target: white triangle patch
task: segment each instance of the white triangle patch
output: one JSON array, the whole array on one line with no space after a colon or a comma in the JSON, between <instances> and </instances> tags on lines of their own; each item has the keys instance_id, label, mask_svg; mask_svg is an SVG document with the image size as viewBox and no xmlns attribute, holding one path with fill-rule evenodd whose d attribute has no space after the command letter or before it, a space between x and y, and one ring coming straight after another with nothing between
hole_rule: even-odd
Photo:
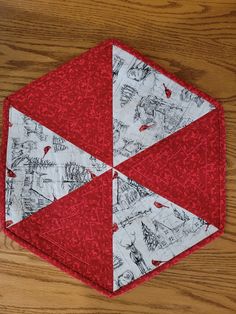
<instances>
[{"instance_id":1,"label":"white triangle patch","mask_svg":"<svg viewBox=\"0 0 236 314\"><path fill-rule=\"evenodd\" d=\"M114 291L155 269L201 241L217 231L217 228L183 208L152 192L119 172L114 170L113 181L113 251L114 284L113 287Z\"/></svg>"},{"instance_id":2,"label":"white triangle patch","mask_svg":"<svg viewBox=\"0 0 236 314\"><path fill-rule=\"evenodd\" d=\"M6 172L6 195L5 199L6 217L7 225L10 226L31 215L78 188L89 182L95 177L100 175L111 168L105 164L37 122L12 107L9 112L9 127L7 151Z\"/></svg>"},{"instance_id":3,"label":"white triangle patch","mask_svg":"<svg viewBox=\"0 0 236 314\"><path fill-rule=\"evenodd\" d=\"M191 92L172 80L117 46L113 46L113 140L114 144L113 151L113 166L115 166L181 129L198 119L207 113L215 109L213 105L197 95Z\"/></svg>"}]
</instances>

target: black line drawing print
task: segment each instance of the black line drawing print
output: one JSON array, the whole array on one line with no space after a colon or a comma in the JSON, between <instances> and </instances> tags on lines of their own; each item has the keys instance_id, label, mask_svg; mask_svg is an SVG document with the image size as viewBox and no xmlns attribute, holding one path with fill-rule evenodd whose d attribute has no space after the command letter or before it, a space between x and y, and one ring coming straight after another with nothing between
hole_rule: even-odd
<instances>
[{"instance_id":1,"label":"black line drawing print","mask_svg":"<svg viewBox=\"0 0 236 314\"><path fill-rule=\"evenodd\" d=\"M116 255L114 255L113 258L113 268L116 269L122 266L124 263L121 257L120 257Z\"/></svg>"},{"instance_id":2,"label":"black line drawing print","mask_svg":"<svg viewBox=\"0 0 236 314\"><path fill-rule=\"evenodd\" d=\"M180 94L180 100L183 101L187 102L194 101L197 105L197 107L199 107L203 104L204 100L204 99L194 94L190 91L189 90L184 88L184 90L183 88Z\"/></svg>"},{"instance_id":3,"label":"black line drawing print","mask_svg":"<svg viewBox=\"0 0 236 314\"><path fill-rule=\"evenodd\" d=\"M137 59L136 58L133 64L132 64L127 73L127 75L129 78L134 80L138 82L145 80L147 77L152 71L150 67L148 65L141 61Z\"/></svg>"},{"instance_id":4,"label":"black line drawing print","mask_svg":"<svg viewBox=\"0 0 236 314\"><path fill-rule=\"evenodd\" d=\"M29 159L29 155L33 149L34 150L37 149L37 143L31 140L28 140L21 142L19 138L12 138L12 162L11 167L12 169L16 169L22 162Z\"/></svg>"},{"instance_id":5,"label":"black line drawing print","mask_svg":"<svg viewBox=\"0 0 236 314\"><path fill-rule=\"evenodd\" d=\"M137 191L140 197L141 198L152 195L153 193L154 195L154 193L143 186L139 184L133 180L129 178L127 178L127 180L128 184L132 185Z\"/></svg>"},{"instance_id":6,"label":"black line drawing print","mask_svg":"<svg viewBox=\"0 0 236 314\"><path fill-rule=\"evenodd\" d=\"M146 124L150 123L154 123L157 113L161 113L165 117L169 111L173 111L173 109L175 110L174 114L179 111L182 114L183 109L177 105L168 103L164 100L155 96L151 95L149 95L145 97L142 97L140 101L137 105L135 110L134 121L135 122L139 120L143 123Z\"/></svg>"},{"instance_id":7,"label":"black line drawing print","mask_svg":"<svg viewBox=\"0 0 236 314\"><path fill-rule=\"evenodd\" d=\"M126 130L127 132L128 127L129 126L125 124L117 119L113 119L113 142L116 143L118 142L121 136L121 134L125 134Z\"/></svg>"},{"instance_id":8,"label":"black line drawing print","mask_svg":"<svg viewBox=\"0 0 236 314\"><path fill-rule=\"evenodd\" d=\"M181 127L181 123L183 122L183 116L182 112L180 112L181 109L177 107L172 107L174 108L170 108L169 112L164 116L164 130L168 133L170 134L174 132Z\"/></svg>"},{"instance_id":9,"label":"black line drawing print","mask_svg":"<svg viewBox=\"0 0 236 314\"><path fill-rule=\"evenodd\" d=\"M139 152L139 147L137 143L144 148L156 143L155 138L162 139L196 120L209 110L211 105L196 95L188 91L181 99L180 95L182 88L167 78L163 80L162 74L147 70L147 74L138 67L135 72L135 65L134 59L130 62L126 62L125 54L121 54L127 65L132 66L123 77L125 65L118 76L119 83L122 75L122 86L130 86L136 89L135 95L132 89L128 98L120 107L120 90L116 89L114 93L114 117L122 123L127 125L126 132L122 133L117 125L113 121L113 136L115 163L119 163ZM131 245L124 235L134 231L138 239L133 244L140 254L147 266L152 268L157 266L157 262L164 263L170 260L174 256L195 244L211 232L213 227L193 216L190 212L166 200L164 202L164 206L153 206L154 196L141 199L139 194L132 184L128 184L128 179L120 175L121 178L114 176L113 181L113 211L118 227L114 237L120 236L121 243L117 242L117 254L120 249L119 244L127 249L122 251L124 258L124 265L115 273L116 279L122 270L131 269L137 278L147 271L143 265L144 270L139 267L139 257L135 260L135 254L126 246ZM148 210L151 206L152 213L146 215L144 209ZM163 201L163 197L157 199ZM147 127L151 129L146 132ZM122 178L126 183L124 185Z\"/></svg>"},{"instance_id":10,"label":"black line drawing print","mask_svg":"<svg viewBox=\"0 0 236 314\"><path fill-rule=\"evenodd\" d=\"M40 170L55 166L55 163L48 160L36 157L32 158L29 155L31 151L37 148L36 143L33 141L28 140L21 143L18 139L13 138L12 155L12 169L20 171L23 178L23 182L19 185L17 178L15 180L9 179L6 180L6 209L7 215L11 216L11 210L14 203L17 208L18 216L23 219L29 216L33 213L46 206L50 204L51 200L47 198L38 192L33 189L33 183L40 190L44 184L51 181L51 179L45 177L46 173L40 172ZM20 189L18 193L18 197L16 197L15 192L16 185L18 185Z\"/></svg>"},{"instance_id":11,"label":"black line drawing print","mask_svg":"<svg viewBox=\"0 0 236 314\"><path fill-rule=\"evenodd\" d=\"M32 187L31 189L32 181L31 184L28 186L27 187L25 181L24 183L24 187L22 190L21 195L21 199L23 210L23 219L31 215L31 214L36 212L40 209L47 206L53 202L41 194L37 191L35 191ZM28 180L27 177L26 175L26 180Z\"/></svg>"},{"instance_id":12,"label":"black line drawing print","mask_svg":"<svg viewBox=\"0 0 236 314\"><path fill-rule=\"evenodd\" d=\"M65 178L62 179L62 187L64 187L66 183L67 184L69 185L69 192L70 192L83 185L91 180L91 174L86 167L83 166L78 164L75 162L67 162L65 165Z\"/></svg>"},{"instance_id":13,"label":"black line drawing print","mask_svg":"<svg viewBox=\"0 0 236 314\"><path fill-rule=\"evenodd\" d=\"M123 145L120 147L116 149L114 149L114 156L121 155L125 157L129 157L134 155L145 148L145 146L141 143L135 140L131 140L129 139L123 138Z\"/></svg>"},{"instance_id":14,"label":"black line drawing print","mask_svg":"<svg viewBox=\"0 0 236 314\"><path fill-rule=\"evenodd\" d=\"M35 141L31 140L26 140L22 142L21 142L19 138L12 138L12 148L13 152L16 151L21 151L26 153L30 153L33 150L37 148L37 143Z\"/></svg>"},{"instance_id":15,"label":"black line drawing print","mask_svg":"<svg viewBox=\"0 0 236 314\"><path fill-rule=\"evenodd\" d=\"M12 178L7 178L6 181L6 186L5 190L6 194L6 212L9 216L11 206L13 202L13 198L14 186Z\"/></svg>"},{"instance_id":16,"label":"black line drawing print","mask_svg":"<svg viewBox=\"0 0 236 314\"><path fill-rule=\"evenodd\" d=\"M35 172L35 183L37 187L38 188L42 188L44 183L45 183L44 179L47 174L48 173L39 172ZM47 178L45 179L47 183L50 182L52 182L52 180Z\"/></svg>"},{"instance_id":17,"label":"black line drawing print","mask_svg":"<svg viewBox=\"0 0 236 314\"><path fill-rule=\"evenodd\" d=\"M120 225L124 228L128 225L130 225L135 221L140 218L142 218L149 215L151 212L152 214L152 209L150 208L148 209L147 209L143 211L139 211L132 214L128 216L127 215L125 219L120 221L118 225Z\"/></svg>"},{"instance_id":18,"label":"black line drawing print","mask_svg":"<svg viewBox=\"0 0 236 314\"><path fill-rule=\"evenodd\" d=\"M129 250L129 255L131 259L136 265L139 269L141 274L144 274L150 271L149 267L147 266L142 254L137 248L135 245L136 237L135 232L130 235L134 238L130 241L130 243L123 245L121 241L120 244L120 245L128 250Z\"/></svg>"},{"instance_id":19,"label":"black line drawing print","mask_svg":"<svg viewBox=\"0 0 236 314\"><path fill-rule=\"evenodd\" d=\"M175 216L179 219L185 222L190 220L189 216L182 210L182 212L178 211L175 207L173 210Z\"/></svg>"},{"instance_id":20,"label":"black line drawing print","mask_svg":"<svg viewBox=\"0 0 236 314\"><path fill-rule=\"evenodd\" d=\"M50 160L37 157L30 157L32 158L28 158L26 163L24 163L24 166L27 166L26 172L28 173L32 173L38 171L38 169L47 169L56 166L56 163L54 161L50 161Z\"/></svg>"},{"instance_id":21,"label":"black line drawing print","mask_svg":"<svg viewBox=\"0 0 236 314\"><path fill-rule=\"evenodd\" d=\"M160 249L166 248L176 242L182 242L188 234L196 234L200 231L202 226L206 225L205 232L206 232L209 226L209 224L201 218L197 217L190 218L184 211L179 211L176 209L173 210L173 215L169 216L169 218L164 221L160 221L156 219L152 220L156 230L156 235L159 242L157 246Z\"/></svg>"},{"instance_id":22,"label":"black line drawing print","mask_svg":"<svg viewBox=\"0 0 236 314\"><path fill-rule=\"evenodd\" d=\"M139 121L143 124L157 123L158 118L160 119L162 116L162 122L164 131L168 133L172 133L176 130L181 127L183 123L189 123L189 121L184 121L184 111L181 104L175 104L167 102L161 98L157 98L156 96L149 95L145 97L142 97L140 101L137 105L135 109L134 122ZM160 134L157 135L160 136Z\"/></svg>"},{"instance_id":23,"label":"black line drawing print","mask_svg":"<svg viewBox=\"0 0 236 314\"><path fill-rule=\"evenodd\" d=\"M134 281L135 277L132 271L130 270L126 270L126 271L119 275L117 279L116 285L120 288L128 284L133 281Z\"/></svg>"},{"instance_id":24,"label":"black line drawing print","mask_svg":"<svg viewBox=\"0 0 236 314\"><path fill-rule=\"evenodd\" d=\"M210 110L216 109L215 108L215 106L213 104L209 103L208 104Z\"/></svg>"},{"instance_id":25,"label":"black line drawing print","mask_svg":"<svg viewBox=\"0 0 236 314\"><path fill-rule=\"evenodd\" d=\"M10 115L12 124L9 129L7 158L6 165L5 195L6 213L6 220L11 221L15 223L45 207L52 202L88 182L96 176L90 169L96 169L96 172L106 172L106 165L98 161L90 155L76 147L72 144L51 131L15 109L11 107ZM77 157L81 160L81 165L74 162ZM68 149L69 153L61 154L57 153ZM47 137L47 143L42 143ZM47 154L51 148L50 154Z\"/></svg>"},{"instance_id":26,"label":"black line drawing print","mask_svg":"<svg viewBox=\"0 0 236 314\"><path fill-rule=\"evenodd\" d=\"M181 101L190 102L192 99L192 94L189 90L184 88L184 90L183 88L180 94L180 99Z\"/></svg>"},{"instance_id":27,"label":"black line drawing print","mask_svg":"<svg viewBox=\"0 0 236 314\"><path fill-rule=\"evenodd\" d=\"M138 94L137 90L133 87L126 84L125 84L121 87L120 102L121 107L123 107L129 103L134 97L137 93Z\"/></svg>"},{"instance_id":28,"label":"black line drawing print","mask_svg":"<svg viewBox=\"0 0 236 314\"><path fill-rule=\"evenodd\" d=\"M162 102L155 96L149 95L141 98L135 109L134 120L134 122L139 121L141 121L142 124L146 124L155 122L157 111L163 114L165 113L166 108L166 104L164 101Z\"/></svg>"},{"instance_id":29,"label":"black line drawing print","mask_svg":"<svg viewBox=\"0 0 236 314\"><path fill-rule=\"evenodd\" d=\"M137 141L144 146L143 150L148 147L190 124L204 115L215 107L202 98L181 86L155 69L139 60L134 56L128 55L117 47L116 54L123 58L125 62L118 76L119 86L113 90L113 108L115 109L112 116L129 125L127 131L124 135L115 130L113 134L115 146L114 153L114 162L116 165L135 155L137 153L129 154L125 149L125 143L123 146L123 139ZM134 124L130 121L133 117Z\"/></svg>"},{"instance_id":30,"label":"black line drawing print","mask_svg":"<svg viewBox=\"0 0 236 314\"><path fill-rule=\"evenodd\" d=\"M155 92L155 90L158 86L158 84L159 80L158 75L156 71L152 71L153 77L153 82L151 90L153 92Z\"/></svg>"},{"instance_id":31,"label":"black line drawing print","mask_svg":"<svg viewBox=\"0 0 236 314\"><path fill-rule=\"evenodd\" d=\"M144 242L145 242L147 246L149 251L154 251L158 245L159 243L159 241L155 233L150 229L142 222L141 221L142 227L143 236Z\"/></svg>"},{"instance_id":32,"label":"black line drawing print","mask_svg":"<svg viewBox=\"0 0 236 314\"><path fill-rule=\"evenodd\" d=\"M91 156L90 155L90 159L89 157L91 164L92 168L99 172L105 169L106 167L106 165L99 160L98 161L95 157Z\"/></svg>"},{"instance_id":33,"label":"black line drawing print","mask_svg":"<svg viewBox=\"0 0 236 314\"><path fill-rule=\"evenodd\" d=\"M9 182L7 183L8 189L9 191L10 189L10 193L9 195L7 191L7 214L10 215L11 206L13 205L13 201L16 205L17 203L18 211L19 213L20 211L21 219L23 219L42 208L50 204L52 200L50 200L38 192L33 189L33 185L34 181L35 173L28 170L26 165L26 167L24 177L21 188L20 193L18 199L14 194L14 186L15 181Z\"/></svg>"},{"instance_id":34,"label":"black line drawing print","mask_svg":"<svg viewBox=\"0 0 236 314\"><path fill-rule=\"evenodd\" d=\"M200 107L203 103L204 101L201 97L197 96L194 98L194 100L197 105L197 107Z\"/></svg>"},{"instance_id":35,"label":"black line drawing print","mask_svg":"<svg viewBox=\"0 0 236 314\"><path fill-rule=\"evenodd\" d=\"M116 82L119 72L124 63L124 60L118 56L116 55L114 55L113 62L113 85Z\"/></svg>"},{"instance_id":36,"label":"black line drawing print","mask_svg":"<svg viewBox=\"0 0 236 314\"><path fill-rule=\"evenodd\" d=\"M204 224L206 226L205 231L207 231L210 225L208 222L199 217L198 216L198 220L202 223L202 227Z\"/></svg>"},{"instance_id":37,"label":"black line drawing print","mask_svg":"<svg viewBox=\"0 0 236 314\"><path fill-rule=\"evenodd\" d=\"M115 179L116 181L116 199L114 204L113 205L113 213L117 212L121 210L125 210L133 207L136 203L138 201L144 197L145 197L152 194L152 192L146 189L132 180L131 179L125 180L119 176Z\"/></svg>"},{"instance_id":38,"label":"black line drawing print","mask_svg":"<svg viewBox=\"0 0 236 314\"><path fill-rule=\"evenodd\" d=\"M178 240L176 239L179 238L181 234L182 229L184 222L180 220L179 221L181 222L175 222L175 224L169 222L171 221L167 220L166 219L165 223L155 219L152 221L155 227L157 233L157 237L159 241L159 243L157 247L160 249L165 248L174 243Z\"/></svg>"},{"instance_id":39,"label":"black line drawing print","mask_svg":"<svg viewBox=\"0 0 236 314\"><path fill-rule=\"evenodd\" d=\"M17 177L13 180L9 178L6 181L6 209L7 215L11 216L11 210L14 202L16 208L17 205L18 216L21 216L22 219L27 217L41 208L51 203L51 201L40 194L36 191L33 190L33 182L35 181L36 186L40 188L42 187L42 181L44 184L47 180L51 180L43 177L46 175L38 170L45 169L49 167L54 167L56 164L48 160L43 160L37 157L33 158L29 157L32 150L37 149L37 143L31 140L26 140L22 142L17 138L12 137L12 143L11 150L12 160L11 169L14 169L15 172L20 171L22 178L22 183L18 182ZM18 198L16 197L15 192L16 184L19 190Z\"/></svg>"},{"instance_id":40,"label":"black line drawing print","mask_svg":"<svg viewBox=\"0 0 236 314\"><path fill-rule=\"evenodd\" d=\"M30 136L31 134L35 134L38 138L41 141L45 141L47 137L43 132L43 126L38 123L29 117L28 117L24 115L23 118L24 125L24 129L26 134L26 136Z\"/></svg>"},{"instance_id":41,"label":"black line drawing print","mask_svg":"<svg viewBox=\"0 0 236 314\"><path fill-rule=\"evenodd\" d=\"M191 224L185 226L184 231L184 232L186 235L190 233L197 233L201 228L201 227L205 226L205 232L207 231L209 227L209 223L207 222L203 219L199 217L194 217Z\"/></svg>"},{"instance_id":42,"label":"black line drawing print","mask_svg":"<svg viewBox=\"0 0 236 314\"><path fill-rule=\"evenodd\" d=\"M65 145L66 140L59 136L53 135L53 148L55 152L63 151L67 149L69 148Z\"/></svg>"}]
</instances>

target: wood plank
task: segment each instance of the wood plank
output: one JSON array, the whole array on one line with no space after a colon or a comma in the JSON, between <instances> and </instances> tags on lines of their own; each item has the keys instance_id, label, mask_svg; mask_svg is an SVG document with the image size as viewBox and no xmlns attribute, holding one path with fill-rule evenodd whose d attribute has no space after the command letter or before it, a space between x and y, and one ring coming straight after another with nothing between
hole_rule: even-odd
<instances>
[{"instance_id":1,"label":"wood plank","mask_svg":"<svg viewBox=\"0 0 236 314\"><path fill-rule=\"evenodd\" d=\"M226 231L223 236L148 282L125 294L113 299L106 298L23 249L0 232L0 313L24 314L81 313L91 314L96 313L112 314L121 313L162 313L166 314L179 313L220 314L236 312L236 228L236 151L235 140L236 136L235 53L236 43L235 18L236 0L157 1L153 0L66 0L37 0L0 0L0 103L8 95L26 84L107 38L117 38L132 46L173 73L219 100L225 108L227 131L227 218Z\"/></svg>"}]
</instances>

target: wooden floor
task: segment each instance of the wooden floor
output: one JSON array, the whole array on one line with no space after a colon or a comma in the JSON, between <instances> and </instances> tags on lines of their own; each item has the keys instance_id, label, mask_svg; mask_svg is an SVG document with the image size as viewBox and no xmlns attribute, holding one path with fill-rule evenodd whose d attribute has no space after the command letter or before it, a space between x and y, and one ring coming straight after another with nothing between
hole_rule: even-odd
<instances>
[{"instance_id":1,"label":"wooden floor","mask_svg":"<svg viewBox=\"0 0 236 314\"><path fill-rule=\"evenodd\" d=\"M85 314L100 313L109 314L128 313L223 314L236 312L236 134L235 56L236 48L235 14L236 6L235 0L184 1L126 0L90 0L0 0L0 100L29 82L107 38L115 37L134 47L144 54L181 78L191 83L220 101L225 108L227 129L227 219L226 232L223 236L150 281L119 297L112 299L107 298L31 254L0 233L0 313L28 314L75 313Z\"/></svg>"}]
</instances>

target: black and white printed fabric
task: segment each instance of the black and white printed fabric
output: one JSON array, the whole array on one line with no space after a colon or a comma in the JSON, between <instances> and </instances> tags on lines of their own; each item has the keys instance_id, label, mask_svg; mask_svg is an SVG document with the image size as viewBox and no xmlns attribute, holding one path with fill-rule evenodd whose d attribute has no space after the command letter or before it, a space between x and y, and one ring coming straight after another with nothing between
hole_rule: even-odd
<instances>
[{"instance_id":1,"label":"black and white printed fabric","mask_svg":"<svg viewBox=\"0 0 236 314\"><path fill-rule=\"evenodd\" d=\"M113 151L113 162L115 166L163 139L198 119L215 108L213 105L178 84L164 75L155 70L127 52L113 45L113 140L114 144Z\"/></svg>"},{"instance_id":2,"label":"black and white printed fabric","mask_svg":"<svg viewBox=\"0 0 236 314\"><path fill-rule=\"evenodd\" d=\"M152 192L119 172L114 171L113 188L113 225L117 226L113 236L113 252L114 282L113 287L114 291L160 266L217 231L217 228L183 208Z\"/></svg>"},{"instance_id":3,"label":"black and white printed fabric","mask_svg":"<svg viewBox=\"0 0 236 314\"><path fill-rule=\"evenodd\" d=\"M6 187L5 197L6 209L6 221L10 222L8 227L18 222L71 192L90 181L95 177L107 171L110 167L61 137L47 128L12 107L11 106L9 114L10 127L9 128L7 152Z\"/></svg>"}]
</instances>

